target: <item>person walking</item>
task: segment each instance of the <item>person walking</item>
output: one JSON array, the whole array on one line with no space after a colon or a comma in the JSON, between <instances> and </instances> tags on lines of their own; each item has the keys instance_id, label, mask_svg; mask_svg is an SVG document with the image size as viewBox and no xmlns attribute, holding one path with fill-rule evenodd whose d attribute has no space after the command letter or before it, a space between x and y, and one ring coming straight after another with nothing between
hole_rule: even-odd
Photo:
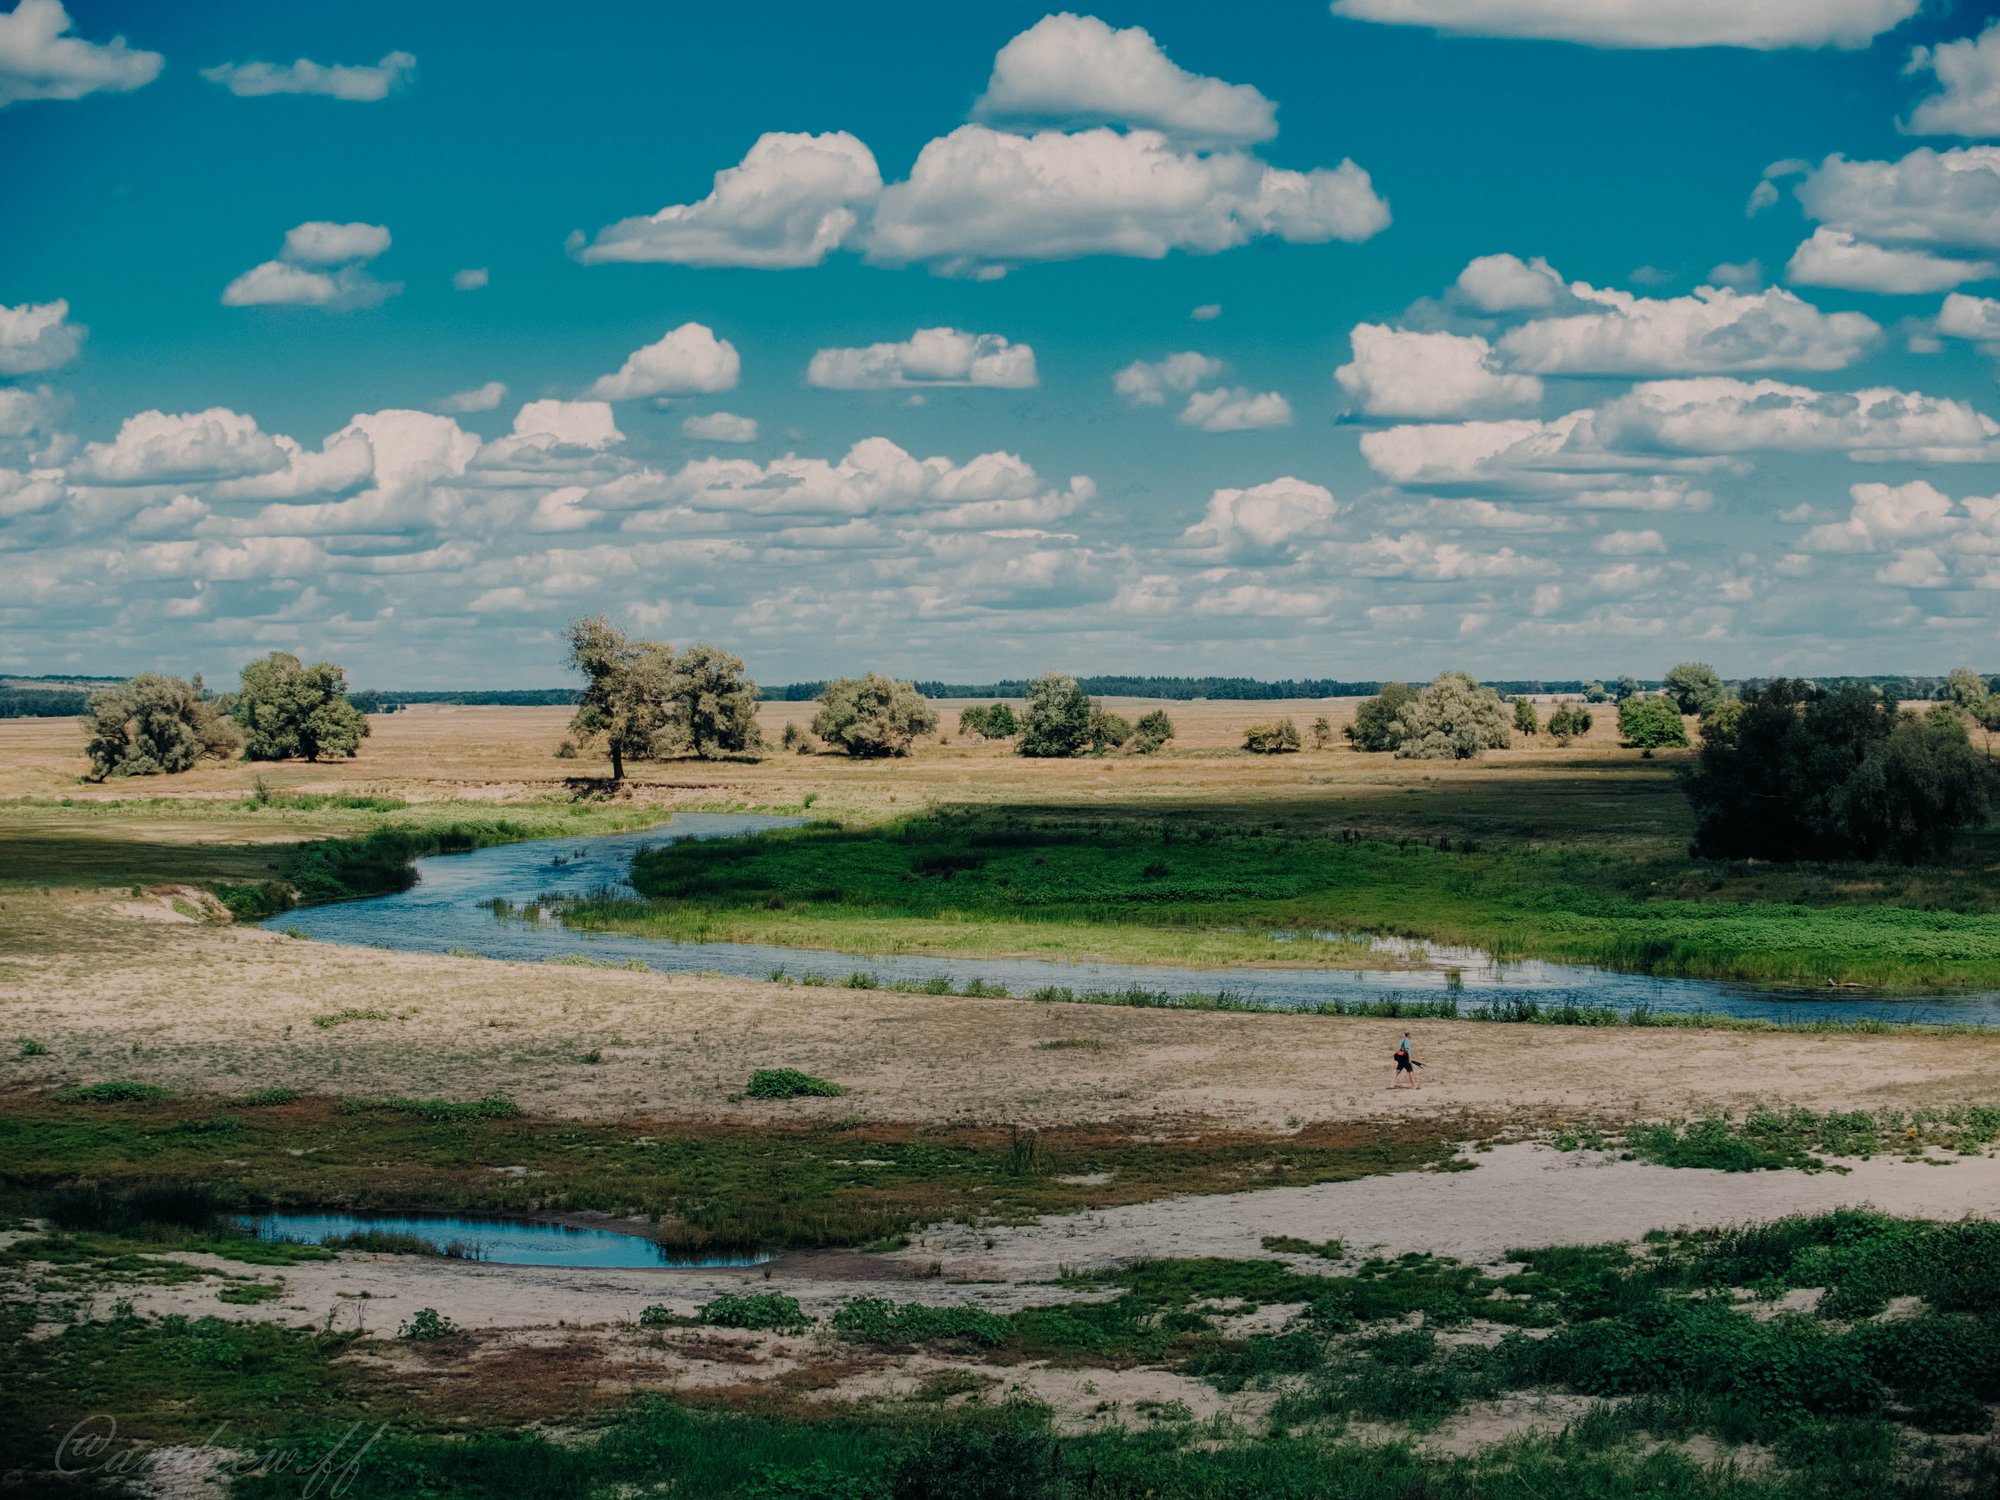
<instances>
[{"instance_id":1,"label":"person walking","mask_svg":"<svg viewBox=\"0 0 2000 1500\"><path fill-rule=\"evenodd\" d=\"M1415 1070L1418 1065L1412 1056L1412 1041L1409 1033L1405 1032L1395 1054L1396 1075L1395 1084L1399 1085L1406 1074L1409 1079L1409 1086L1413 1088L1418 1086Z\"/></svg>"}]
</instances>

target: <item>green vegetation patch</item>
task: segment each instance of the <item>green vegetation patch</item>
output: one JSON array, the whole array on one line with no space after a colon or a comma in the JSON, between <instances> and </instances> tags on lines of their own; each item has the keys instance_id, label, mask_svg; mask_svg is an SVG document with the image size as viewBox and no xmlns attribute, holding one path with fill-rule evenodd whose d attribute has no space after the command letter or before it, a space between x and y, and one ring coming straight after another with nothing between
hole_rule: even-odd
<instances>
[{"instance_id":1,"label":"green vegetation patch","mask_svg":"<svg viewBox=\"0 0 2000 1500\"><path fill-rule=\"evenodd\" d=\"M801 1097L838 1097L848 1092L845 1087L810 1074L788 1068L754 1070L745 1088L745 1096L758 1099L779 1100Z\"/></svg>"}]
</instances>

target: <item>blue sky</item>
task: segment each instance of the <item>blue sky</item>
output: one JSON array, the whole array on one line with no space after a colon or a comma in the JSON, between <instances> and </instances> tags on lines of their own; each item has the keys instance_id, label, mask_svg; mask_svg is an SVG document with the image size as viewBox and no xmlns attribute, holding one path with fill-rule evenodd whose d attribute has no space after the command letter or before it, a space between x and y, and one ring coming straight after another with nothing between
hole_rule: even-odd
<instances>
[{"instance_id":1,"label":"blue sky","mask_svg":"<svg viewBox=\"0 0 2000 1500\"><path fill-rule=\"evenodd\" d=\"M1991 669L2000 575L2000 26L1968 0L1690 0L1665 24L1629 1L1419 0L1289 0L1219 15L1211 6L659 5L160 5L0 0L0 273L0 670L230 670L274 645L339 660L370 685L526 685L556 681L562 621L602 610L669 641L718 640L770 682L867 669L961 678L1069 669L1347 676L1653 674L1690 655L1733 673Z\"/></svg>"}]
</instances>

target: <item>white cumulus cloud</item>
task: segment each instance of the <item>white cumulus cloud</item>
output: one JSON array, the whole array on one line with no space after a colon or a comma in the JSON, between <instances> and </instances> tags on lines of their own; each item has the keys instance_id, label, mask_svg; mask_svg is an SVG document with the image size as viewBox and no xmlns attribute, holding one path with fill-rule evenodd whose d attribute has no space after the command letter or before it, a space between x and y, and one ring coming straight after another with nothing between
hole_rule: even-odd
<instances>
[{"instance_id":1,"label":"white cumulus cloud","mask_svg":"<svg viewBox=\"0 0 2000 1500\"><path fill-rule=\"evenodd\" d=\"M1455 34L1561 40L1608 48L1650 49L1731 46L1762 50L1829 47L1857 49L1915 14L1921 0L1676 0L1670 5L1659 0L1332 0L1332 13L1343 18L1424 27Z\"/></svg>"},{"instance_id":2,"label":"white cumulus cloud","mask_svg":"<svg viewBox=\"0 0 2000 1500\"><path fill-rule=\"evenodd\" d=\"M1685 298L1651 299L1577 283L1570 290L1588 309L1532 321L1503 335L1497 347L1511 368L1546 374L1659 374L1765 370L1788 368L1822 371L1844 368L1865 357L1881 334L1878 324L1859 312L1826 313L1781 288L1754 294L1703 286Z\"/></svg>"},{"instance_id":3,"label":"white cumulus cloud","mask_svg":"<svg viewBox=\"0 0 2000 1500\"><path fill-rule=\"evenodd\" d=\"M71 478L83 483L117 485L229 479L272 472L288 465L288 454L272 436L261 431L254 418L220 407L193 413L171 414L152 409L126 418L112 443L91 443L69 469Z\"/></svg>"},{"instance_id":4,"label":"white cumulus cloud","mask_svg":"<svg viewBox=\"0 0 2000 1500\"><path fill-rule=\"evenodd\" d=\"M1907 72L1934 74L1940 91L1920 101L1900 127L1909 134L1978 137L2000 136L2000 22L1991 22L1980 36L1912 50Z\"/></svg>"},{"instance_id":5,"label":"white cumulus cloud","mask_svg":"<svg viewBox=\"0 0 2000 1500\"><path fill-rule=\"evenodd\" d=\"M1465 416L1518 409L1536 404L1544 394L1541 381L1532 375L1503 373L1486 338L1441 332L1413 332L1365 322L1352 330L1353 360L1335 370L1337 382L1367 415L1413 417Z\"/></svg>"},{"instance_id":6,"label":"white cumulus cloud","mask_svg":"<svg viewBox=\"0 0 2000 1500\"><path fill-rule=\"evenodd\" d=\"M49 371L60 367L76 357L88 330L68 320L69 303L60 299L49 303L0 306L0 377L10 377Z\"/></svg>"},{"instance_id":7,"label":"white cumulus cloud","mask_svg":"<svg viewBox=\"0 0 2000 1500\"><path fill-rule=\"evenodd\" d=\"M889 265L920 261L952 273L995 275L1016 263L1103 254L1158 259L1176 250L1212 254L1267 236L1300 243L1365 240L1388 225L1389 211L1364 170L1347 160L1335 168L1301 172L1277 169L1241 152L1180 152L1159 131L1098 129L1015 136L975 124L963 126L923 147L908 179L882 191L868 240L870 257Z\"/></svg>"},{"instance_id":8,"label":"white cumulus cloud","mask_svg":"<svg viewBox=\"0 0 2000 1500\"><path fill-rule=\"evenodd\" d=\"M221 297L224 306L289 305L345 310L374 306L402 291L402 283L378 281L364 267L389 249L392 237L385 226L356 222L307 221L287 231L278 259L259 264L229 282Z\"/></svg>"},{"instance_id":9,"label":"white cumulus cloud","mask_svg":"<svg viewBox=\"0 0 2000 1500\"><path fill-rule=\"evenodd\" d=\"M1460 274L1453 287L1454 296L1482 312L1497 313L1540 310L1553 307L1564 297L1565 282L1545 258L1537 257L1529 262L1509 253L1475 257Z\"/></svg>"},{"instance_id":10,"label":"white cumulus cloud","mask_svg":"<svg viewBox=\"0 0 2000 1500\"><path fill-rule=\"evenodd\" d=\"M1299 543L1323 536L1341 507L1328 488L1288 476L1259 485L1214 490L1201 520L1186 529L1181 540L1189 547L1233 559L1274 557L1293 550Z\"/></svg>"},{"instance_id":11,"label":"white cumulus cloud","mask_svg":"<svg viewBox=\"0 0 2000 1500\"><path fill-rule=\"evenodd\" d=\"M466 413L495 410L505 398L508 387L498 380L487 382L481 386L454 393L438 403L439 410L449 413Z\"/></svg>"},{"instance_id":12,"label":"white cumulus cloud","mask_svg":"<svg viewBox=\"0 0 2000 1500\"><path fill-rule=\"evenodd\" d=\"M1135 361L1114 374L1113 387L1119 396L1133 405L1163 405L1169 393L1189 393L1198 386L1221 376L1227 368L1222 360L1193 351L1183 351L1157 361Z\"/></svg>"},{"instance_id":13,"label":"white cumulus cloud","mask_svg":"<svg viewBox=\"0 0 2000 1500\"><path fill-rule=\"evenodd\" d=\"M1109 122L1157 129L1195 147L1242 146L1268 140L1276 134L1275 104L1254 87L1192 73L1171 62L1151 35L1139 26L1116 30L1098 18L1065 12L1048 16L1008 42L997 55L990 82L972 112L977 119L1072 124Z\"/></svg>"},{"instance_id":14,"label":"white cumulus cloud","mask_svg":"<svg viewBox=\"0 0 2000 1500\"><path fill-rule=\"evenodd\" d=\"M603 400L625 400L667 395L723 392L735 388L740 378L740 357L733 343L717 338L710 327L688 321L628 356L618 371L599 378L590 388L588 395Z\"/></svg>"},{"instance_id":15,"label":"white cumulus cloud","mask_svg":"<svg viewBox=\"0 0 2000 1500\"><path fill-rule=\"evenodd\" d=\"M454 290L464 292L484 289L490 282L490 273L487 267L463 268L453 273L452 284Z\"/></svg>"},{"instance_id":16,"label":"white cumulus cloud","mask_svg":"<svg viewBox=\"0 0 2000 1500\"><path fill-rule=\"evenodd\" d=\"M694 203L669 206L652 215L619 220L585 241L580 233L571 238L574 252L585 265L612 262L666 262L700 266L800 267L818 264L845 240L883 187L879 169L870 150L850 133L834 132L819 135L775 132L761 135L739 165L716 173L710 195Z\"/></svg>"},{"instance_id":17,"label":"white cumulus cloud","mask_svg":"<svg viewBox=\"0 0 2000 1500\"><path fill-rule=\"evenodd\" d=\"M934 386L961 386L1015 389L1031 388L1039 382L1033 347L1014 343L999 334L974 334L947 327L920 329L908 340L857 347L821 349L814 354L807 371L807 383L818 388L855 390Z\"/></svg>"},{"instance_id":18,"label":"white cumulus cloud","mask_svg":"<svg viewBox=\"0 0 2000 1500\"><path fill-rule=\"evenodd\" d=\"M1210 432L1246 431L1291 425L1294 413L1287 398L1277 392L1255 392L1243 386L1192 392L1177 420L1183 424Z\"/></svg>"},{"instance_id":19,"label":"white cumulus cloud","mask_svg":"<svg viewBox=\"0 0 2000 1500\"><path fill-rule=\"evenodd\" d=\"M349 102L372 102L382 100L413 77L417 59L406 51L393 51L373 65L324 65L301 57L288 65L257 62L217 65L201 70L202 78L221 85L240 97L258 97L276 95L318 95Z\"/></svg>"},{"instance_id":20,"label":"white cumulus cloud","mask_svg":"<svg viewBox=\"0 0 2000 1500\"><path fill-rule=\"evenodd\" d=\"M1717 455L1760 449L1799 452L1846 452L1865 457L1906 457L1941 462L2000 459L2000 426L1966 402L1881 387L1834 393L1770 380L1744 381L1720 376L1643 383L1599 409L1591 426L1591 439L1609 450L1646 449Z\"/></svg>"},{"instance_id":21,"label":"white cumulus cloud","mask_svg":"<svg viewBox=\"0 0 2000 1500\"><path fill-rule=\"evenodd\" d=\"M1968 146L1939 151L1920 147L1897 161L1851 161L1835 153L1807 173L1795 191L1807 215L1834 228L1877 243L1961 246L1977 249L2000 249L2000 146Z\"/></svg>"},{"instance_id":22,"label":"white cumulus cloud","mask_svg":"<svg viewBox=\"0 0 2000 1500\"><path fill-rule=\"evenodd\" d=\"M681 429L685 436L702 441L737 444L756 442L759 435L759 425L756 419L721 411L711 413L691 415L682 420Z\"/></svg>"},{"instance_id":23,"label":"white cumulus cloud","mask_svg":"<svg viewBox=\"0 0 2000 1500\"><path fill-rule=\"evenodd\" d=\"M2000 300L1980 297L1954 292L1945 298L1937 322L1938 334L1968 340L2000 342Z\"/></svg>"},{"instance_id":24,"label":"white cumulus cloud","mask_svg":"<svg viewBox=\"0 0 2000 1500\"><path fill-rule=\"evenodd\" d=\"M1994 262L1946 257L1921 248L1880 246L1860 239L1850 232L1822 225L1796 249L1786 268L1787 279L1797 284L1892 294L1932 293L2000 275L2000 266Z\"/></svg>"},{"instance_id":25,"label":"white cumulus cloud","mask_svg":"<svg viewBox=\"0 0 2000 1500\"><path fill-rule=\"evenodd\" d=\"M33 100L76 100L96 92L128 92L150 83L160 73L164 60L160 54L131 48L121 36L101 44L66 35L73 23L60 0L21 0L12 12L0 15L0 107Z\"/></svg>"}]
</instances>

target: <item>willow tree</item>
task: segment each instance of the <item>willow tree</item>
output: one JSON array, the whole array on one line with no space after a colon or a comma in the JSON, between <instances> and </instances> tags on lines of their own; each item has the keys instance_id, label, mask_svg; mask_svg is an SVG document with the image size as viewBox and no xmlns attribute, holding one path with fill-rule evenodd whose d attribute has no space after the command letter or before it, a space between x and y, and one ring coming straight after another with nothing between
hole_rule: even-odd
<instances>
[{"instance_id":1,"label":"willow tree","mask_svg":"<svg viewBox=\"0 0 2000 1500\"><path fill-rule=\"evenodd\" d=\"M623 780L625 758L643 759L655 755L667 730L672 707L674 655L665 643L632 639L600 615L573 621L566 630L569 667L585 676L585 683L569 728L580 745L602 744L611 761L614 780Z\"/></svg>"},{"instance_id":2,"label":"willow tree","mask_svg":"<svg viewBox=\"0 0 2000 1500\"><path fill-rule=\"evenodd\" d=\"M91 693L83 720L92 780L134 775L169 774L190 770L203 759L228 757L240 744L235 727L205 691L199 675L190 682L180 678L148 673Z\"/></svg>"}]
</instances>

